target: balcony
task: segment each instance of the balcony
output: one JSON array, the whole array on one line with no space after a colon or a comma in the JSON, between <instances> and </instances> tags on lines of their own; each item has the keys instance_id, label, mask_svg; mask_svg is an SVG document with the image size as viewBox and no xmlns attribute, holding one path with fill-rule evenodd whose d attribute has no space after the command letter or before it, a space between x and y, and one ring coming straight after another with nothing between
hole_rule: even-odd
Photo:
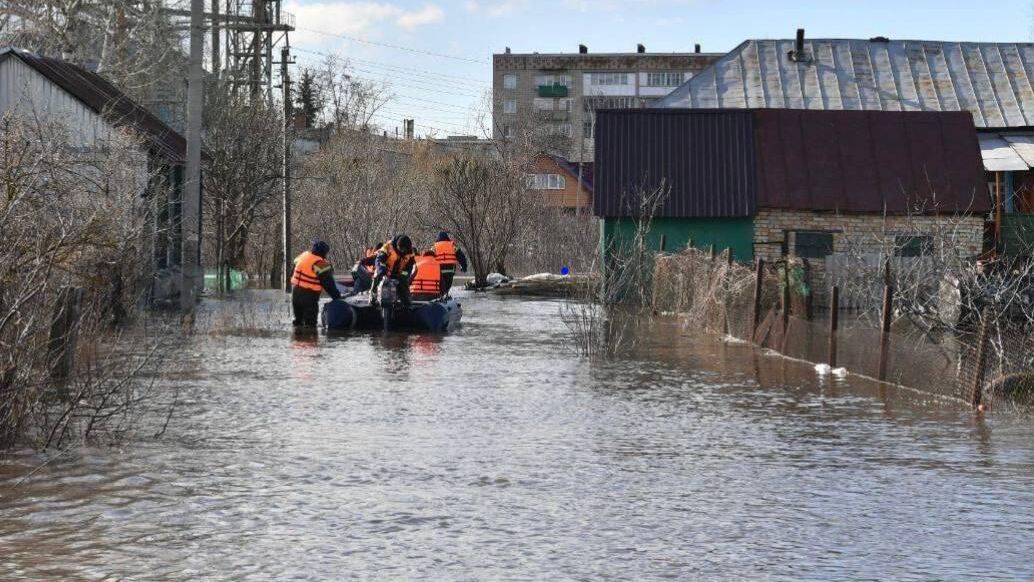
<instances>
[{"instance_id":1,"label":"balcony","mask_svg":"<svg viewBox=\"0 0 1034 582\"><path fill-rule=\"evenodd\" d=\"M557 83L550 85L539 85L537 88L537 93L539 97L548 98L564 98L568 96L568 86Z\"/></svg>"}]
</instances>

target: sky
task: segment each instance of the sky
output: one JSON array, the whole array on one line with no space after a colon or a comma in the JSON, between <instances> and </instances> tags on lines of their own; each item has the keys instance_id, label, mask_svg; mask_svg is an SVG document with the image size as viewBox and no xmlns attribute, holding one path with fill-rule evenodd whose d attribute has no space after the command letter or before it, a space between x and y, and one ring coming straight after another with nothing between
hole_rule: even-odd
<instances>
[{"instance_id":1,"label":"sky","mask_svg":"<svg viewBox=\"0 0 1034 582\"><path fill-rule=\"evenodd\" d=\"M800 26L813 38L868 38L881 35L896 39L1004 42L1034 42L1034 0L868 0L864 1L808 0L470 0L285 0L284 8L295 16L297 30L291 34L291 44L299 66L313 66L330 53L350 60L356 77L387 82L392 98L375 120L391 132L405 118L415 118L417 135L479 134L474 113L491 87L491 56L509 47L515 52L577 52L578 44L586 44L590 52L634 52L637 43L644 44L649 52L689 52L699 42L704 52L727 52L748 38L792 38Z\"/></svg>"}]
</instances>

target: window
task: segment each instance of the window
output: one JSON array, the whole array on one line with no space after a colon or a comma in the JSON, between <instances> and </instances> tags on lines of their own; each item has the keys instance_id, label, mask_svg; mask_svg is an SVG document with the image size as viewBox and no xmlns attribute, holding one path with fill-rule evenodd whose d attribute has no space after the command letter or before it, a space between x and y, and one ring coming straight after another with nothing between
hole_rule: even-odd
<instances>
[{"instance_id":1,"label":"window","mask_svg":"<svg viewBox=\"0 0 1034 582\"><path fill-rule=\"evenodd\" d=\"M517 103L515 99L506 99L503 103L503 113L517 113Z\"/></svg>"},{"instance_id":2,"label":"window","mask_svg":"<svg viewBox=\"0 0 1034 582\"><path fill-rule=\"evenodd\" d=\"M563 99L559 99L557 102L557 111L565 111L569 112L573 110L572 109L573 99L567 98Z\"/></svg>"},{"instance_id":3,"label":"window","mask_svg":"<svg viewBox=\"0 0 1034 582\"><path fill-rule=\"evenodd\" d=\"M652 87L676 87L682 84L684 79L683 73L679 72L661 72L657 73L647 73L647 86Z\"/></svg>"},{"instance_id":4,"label":"window","mask_svg":"<svg viewBox=\"0 0 1034 582\"><path fill-rule=\"evenodd\" d=\"M517 79L515 74L505 74L503 77L503 88L510 90L516 89L517 85Z\"/></svg>"},{"instance_id":5,"label":"window","mask_svg":"<svg viewBox=\"0 0 1034 582\"><path fill-rule=\"evenodd\" d=\"M554 104L554 100L550 98L535 98L533 101L533 105L536 111L552 111Z\"/></svg>"},{"instance_id":6,"label":"window","mask_svg":"<svg viewBox=\"0 0 1034 582\"><path fill-rule=\"evenodd\" d=\"M795 231L794 236L795 241L794 248L794 253L797 257L806 258L823 259L833 253L833 234L828 232Z\"/></svg>"},{"instance_id":7,"label":"window","mask_svg":"<svg viewBox=\"0 0 1034 582\"><path fill-rule=\"evenodd\" d=\"M918 257L931 255L933 250L933 242L930 236L900 235L895 237L895 255L902 257Z\"/></svg>"},{"instance_id":8,"label":"window","mask_svg":"<svg viewBox=\"0 0 1034 582\"><path fill-rule=\"evenodd\" d=\"M563 136L568 137L572 137L572 127L570 123L561 123L557 125L556 133Z\"/></svg>"},{"instance_id":9,"label":"window","mask_svg":"<svg viewBox=\"0 0 1034 582\"><path fill-rule=\"evenodd\" d=\"M561 85L569 88L571 84L571 75L545 74L540 75L536 75L535 80L535 86L557 85Z\"/></svg>"},{"instance_id":10,"label":"window","mask_svg":"<svg viewBox=\"0 0 1034 582\"><path fill-rule=\"evenodd\" d=\"M583 123L583 137L587 139L592 139L594 135L594 123L591 121L587 121Z\"/></svg>"},{"instance_id":11,"label":"window","mask_svg":"<svg viewBox=\"0 0 1034 582\"><path fill-rule=\"evenodd\" d=\"M566 188L566 179L562 176L558 174L535 174L527 176L526 183L530 189L539 190L560 190Z\"/></svg>"},{"instance_id":12,"label":"window","mask_svg":"<svg viewBox=\"0 0 1034 582\"><path fill-rule=\"evenodd\" d=\"M511 126L509 125L504 125L503 128L503 137L508 139L513 137L513 130Z\"/></svg>"},{"instance_id":13,"label":"window","mask_svg":"<svg viewBox=\"0 0 1034 582\"><path fill-rule=\"evenodd\" d=\"M591 112L597 109L628 109L641 108L645 105L643 98L635 97L591 97L583 99L583 110L586 112Z\"/></svg>"},{"instance_id":14,"label":"window","mask_svg":"<svg viewBox=\"0 0 1034 582\"><path fill-rule=\"evenodd\" d=\"M629 75L626 73L592 73L590 76L590 84L598 86L625 85L629 84L628 79Z\"/></svg>"}]
</instances>

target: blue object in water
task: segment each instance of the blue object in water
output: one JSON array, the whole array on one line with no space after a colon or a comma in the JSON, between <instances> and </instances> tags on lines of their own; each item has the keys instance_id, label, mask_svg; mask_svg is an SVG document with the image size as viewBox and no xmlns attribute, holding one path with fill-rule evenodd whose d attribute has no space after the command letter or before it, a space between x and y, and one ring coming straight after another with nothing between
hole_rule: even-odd
<instances>
[{"instance_id":1,"label":"blue object in water","mask_svg":"<svg viewBox=\"0 0 1034 582\"><path fill-rule=\"evenodd\" d=\"M564 276L568 276L569 274L569 268L565 265L566 266L562 266L560 273Z\"/></svg>"},{"instance_id":2,"label":"blue object in water","mask_svg":"<svg viewBox=\"0 0 1034 582\"><path fill-rule=\"evenodd\" d=\"M344 330L353 329L358 319L355 309L343 300L333 300L324 306L324 323L329 329L340 330Z\"/></svg>"}]
</instances>

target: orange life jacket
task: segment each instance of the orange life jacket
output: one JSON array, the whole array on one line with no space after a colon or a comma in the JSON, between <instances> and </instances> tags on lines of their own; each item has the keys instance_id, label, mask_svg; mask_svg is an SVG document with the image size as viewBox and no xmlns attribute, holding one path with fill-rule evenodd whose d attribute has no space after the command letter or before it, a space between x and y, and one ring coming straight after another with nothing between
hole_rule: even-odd
<instances>
[{"instance_id":1,"label":"orange life jacket","mask_svg":"<svg viewBox=\"0 0 1034 582\"><path fill-rule=\"evenodd\" d=\"M294 259L295 267L291 280L291 285L316 292L320 292L324 289L317 276L331 266L326 260L310 251L305 251Z\"/></svg>"},{"instance_id":2,"label":"orange life jacket","mask_svg":"<svg viewBox=\"0 0 1034 582\"><path fill-rule=\"evenodd\" d=\"M416 258L416 272L413 278L410 282L409 289L414 294L437 296L441 294L441 272L440 267L435 257L420 256Z\"/></svg>"},{"instance_id":3,"label":"orange life jacket","mask_svg":"<svg viewBox=\"0 0 1034 582\"><path fill-rule=\"evenodd\" d=\"M450 240L435 242L434 247L435 258L442 268L450 267L453 273L457 264L458 266L457 248L454 242Z\"/></svg>"},{"instance_id":4,"label":"orange life jacket","mask_svg":"<svg viewBox=\"0 0 1034 582\"><path fill-rule=\"evenodd\" d=\"M373 247L365 249L364 254L364 258L369 259L376 256L378 249L377 247ZM373 276L374 270L374 265L372 262L369 264L360 264L360 267Z\"/></svg>"},{"instance_id":5,"label":"orange life jacket","mask_svg":"<svg viewBox=\"0 0 1034 582\"><path fill-rule=\"evenodd\" d=\"M387 268L387 275L390 277L398 277L401 273L401 271L408 262L414 255L412 252L403 255L399 253L389 241L382 246L379 252L384 252L387 256L384 263Z\"/></svg>"}]
</instances>

